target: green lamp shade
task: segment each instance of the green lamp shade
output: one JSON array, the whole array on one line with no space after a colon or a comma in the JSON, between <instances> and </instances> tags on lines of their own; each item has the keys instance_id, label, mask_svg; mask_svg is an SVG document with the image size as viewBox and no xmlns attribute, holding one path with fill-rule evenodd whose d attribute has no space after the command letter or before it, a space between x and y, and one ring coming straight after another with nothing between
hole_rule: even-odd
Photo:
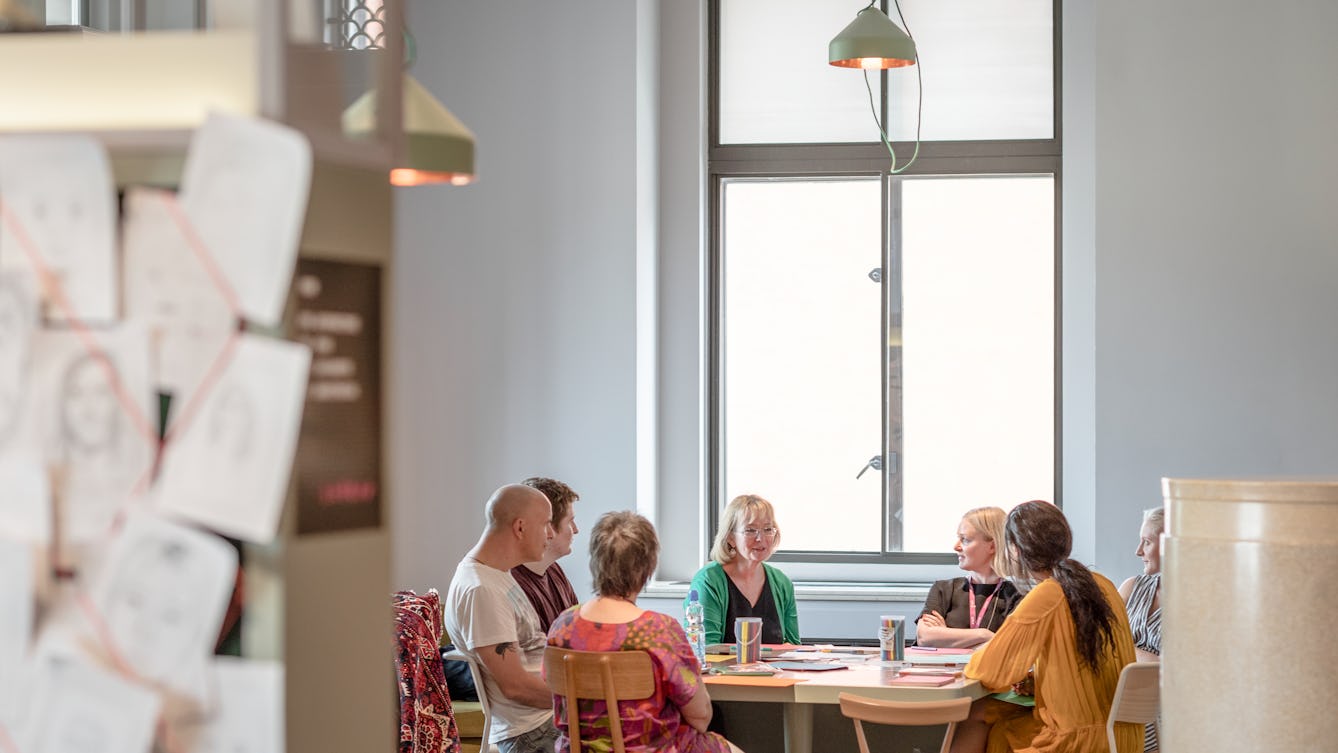
<instances>
[{"instance_id":1,"label":"green lamp shade","mask_svg":"<svg viewBox=\"0 0 1338 753\"><path fill-rule=\"evenodd\" d=\"M877 69L909 66L916 62L916 47L914 41L881 10L870 7L860 11L855 19L829 43L829 63L834 66L853 68Z\"/></svg>"},{"instance_id":2,"label":"green lamp shade","mask_svg":"<svg viewBox=\"0 0 1338 753\"><path fill-rule=\"evenodd\" d=\"M437 183L464 185L473 182L475 141L473 133L413 77L406 74L403 80L403 103L402 126L404 130L404 153L390 172L390 183L399 186L412 186ZM343 115L343 129L352 138L365 137L375 134L376 91L371 89L346 109Z\"/></svg>"}]
</instances>

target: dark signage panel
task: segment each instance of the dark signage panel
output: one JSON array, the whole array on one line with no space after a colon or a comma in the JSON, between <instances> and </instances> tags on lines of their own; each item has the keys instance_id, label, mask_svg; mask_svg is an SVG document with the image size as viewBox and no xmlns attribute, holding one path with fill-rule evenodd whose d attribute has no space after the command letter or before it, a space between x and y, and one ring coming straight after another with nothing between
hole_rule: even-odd
<instances>
[{"instance_id":1,"label":"dark signage panel","mask_svg":"<svg viewBox=\"0 0 1338 753\"><path fill-rule=\"evenodd\" d=\"M299 534L380 527L381 515L380 267L303 259L298 262L294 285L296 308L291 336L312 348L312 362L296 460Z\"/></svg>"}]
</instances>

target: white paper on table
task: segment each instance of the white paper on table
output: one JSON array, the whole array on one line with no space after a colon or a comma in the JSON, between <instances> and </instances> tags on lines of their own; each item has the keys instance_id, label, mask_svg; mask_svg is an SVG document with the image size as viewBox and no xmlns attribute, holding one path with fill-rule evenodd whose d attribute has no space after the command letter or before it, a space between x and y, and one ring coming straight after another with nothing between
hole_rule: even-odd
<instances>
[{"instance_id":1,"label":"white paper on table","mask_svg":"<svg viewBox=\"0 0 1338 753\"><path fill-rule=\"evenodd\" d=\"M235 537L263 544L273 540L288 487L305 398L311 351L304 345L250 335L240 336L230 362L198 404L198 409L166 445L156 495L158 509Z\"/></svg>"},{"instance_id":2,"label":"white paper on table","mask_svg":"<svg viewBox=\"0 0 1338 753\"><path fill-rule=\"evenodd\" d=\"M92 573L89 595L117 655L138 677L186 697L204 699L205 668L215 644L234 583L238 561L235 549L220 538L149 514L138 513L128 516L101 566Z\"/></svg>"},{"instance_id":3,"label":"white paper on table","mask_svg":"<svg viewBox=\"0 0 1338 753\"><path fill-rule=\"evenodd\" d=\"M152 345L155 382L160 390L173 394L176 406L182 405L204 377L227 338L237 327L237 320L217 277L221 270L211 271L201 252L191 246L182 227L173 206L177 199L169 193L135 188L126 193L123 237L125 318L141 324L149 333Z\"/></svg>"},{"instance_id":4,"label":"white paper on table","mask_svg":"<svg viewBox=\"0 0 1338 753\"><path fill-rule=\"evenodd\" d=\"M0 136L0 196L10 220L18 221L18 231L7 221L0 221L0 268L22 270L42 280L39 269L45 269L59 286L76 317L86 322L111 322L117 313L115 250L115 194L108 159L101 143L83 136ZM47 301L49 318L58 321L67 320L67 312L54 302L54 291L43 289L43 300ZM21 241L20 232L32 246ZM33 253L41 262L33 264Z\"/></svg>"},{"instance_id":5,"label":"white paper on table","mask_svg":"<svg viewBox=\"0 0 1338 753\"><path fill-rule=\"evenodd\" d=\"M192 138L181 182L180 202L203 242L234 290L242 315L265 326L277 326L282 316L292 277L305 216L311 173L310 145L298 131L272 122L222 114L210 114Z\"/></svg>"},{"instance_id":6,"label":"white paper on table","mask_svg":"<svg viewBox=\"0 0 1338 753\"><path fill-rule=\"evenodd\" d=\"M36 666L31 708L18 734L19 748L24 753L76 753L82 751L96 751L100 753L146 753L152 744L160 703L158 695L115 674L67 657L49 657Z\"/></svg>"},{"instance_id":7,"label":"white paper on table","mask_svg":"<svg viewBox=\"0 0 1338 753\"><path fill-rule=\"evenodd\" d=\"M125 325L91 333L106 359L99 358L75 331L41 330L33 337L32 434L43 449L46 460L58 469L57 504L65 539L78 543L103 535L118 511L139 494L149 475L156 450L157 408L149 378L147 337L141 328Z\"/></svg>"},{"instance_id":8,"label":"white paper on table","mask_svg":"<svg viewBox=\"0 0 1338 753\"><path fill-rule=\"evenodd\" d=\"M33 553L30 545L0 536L0 722L10 728L19 717L19 704L25 693L24 684L17 679L22 676L32 638L35 599Z\"/></svg>"},{"instance_id":9,"label":"white paper on table","mask_svg":"<svg viewBox=\"0 0 1338 753\"><path fill-rule=\"evenodd\" d=\"M784 660L789 661L802 661L819 663L835 661L842 661L846 662L855 661L864 661L868 659L868 655L837 652L817 652L809 650L807 651L790 651L766 657L766 661Z\"/></svg>"},{"instance_id":10,"label":"white paper on table","mask_svg":"<svg viewBox=\"0 0 1338 753\"><path fill-rule=\"evenodd\" d=\"M283 696L283 668L281 663L240 659L232 657L216 657L211 666L211 707L204 716L173 725L174 737L183 743L179 753L282 753L284 749Z\"/></svg>"}]
</instances>

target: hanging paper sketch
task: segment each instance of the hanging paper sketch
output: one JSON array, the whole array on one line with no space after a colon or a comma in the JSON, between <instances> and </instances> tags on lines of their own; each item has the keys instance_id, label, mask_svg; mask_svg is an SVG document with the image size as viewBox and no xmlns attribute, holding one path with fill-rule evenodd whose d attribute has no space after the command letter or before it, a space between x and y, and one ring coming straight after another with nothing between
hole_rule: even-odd
<instances>
[{"instance_id":1,"label":"hanging paper sketch","mask_svg":"<svg viewBox=\"0 0 1338 753\"><path fill-rule=\"evenodd\" d=\"M227 535L265 544L273 539L287 490L303 406L311 353L305 345L242 334L230 362L187 421L183 431L174 435L165 447L156 499L160 511L200 523Z\"/></svg>"},{"instance_id":2,"label":"hanging paper sketch","mask_svg":"<svg viewBox=\"0 0 1338 753\"><path fill-rule=\"evenodd\" d=\"M126 319L141 324L149 333L152 347L153 373L158 389L172 394L176 405L183 405L199 385L239 322L224 292L227 284L217 276L223 274L206 250L193 244L188 237L192 230L181 225L187 221L173 194L145 189L129 189L123 204L123 281Z\"/></svg>"},{"instance_id":3,"label":"hanging paper sketch","mask_svg":"<svg viewBox=\"0 0 1338 753\"><path fill-rule=\"evenodd\" d=\"M25 402L30 360L30 343L39 315L35 290L28 276L17 271L0 271L0 454L12 444L16 437Z\"/></svg>"},{"instance_id":4,"label":"hanging paper sketch","mask_svg":"<svg viewBox=\"0 0 1338 753\"><path fill-rule=\"evenodd\" d=\"M160 706L159 697L152 691L115 674L69 657L53 658L43 660L35 675L33 697L16 736L19 749L25 753L74 753L78 751L95 751L99 753L145 753L150 750Z\"/></svg>"},{"instance_id":5,"label":"hanging paper sketch","mask_svg":"<svg viewBox=\"0 0 1338 753\"><path fill-rule=\"evenodd\" d=\"M181 183L180 201L201 239L232 287L243 316L264 326L276 326L281 319L292 276L305 215L311 172L311 151L304 137L295 130L271 122L212 113L192 138Z\"/></svg>"},{"instance_id":6,"label":"hanging paper sketch","mask_svg":"<svg viewBox=\"0 0 1338 753\"><path fill-rule=\"evenodd\" d=\"M32 634L35 600L33 554L31 547L23 543L0 536L0 679L0 723L12 729L20 716L20 704L26 685L18 679L26 675L26 665Z\"/></svg>"},{"instance_id":7,"label":"hanging paper sketch","mask_svg":"<svg viewBox=\"0 0 1338 753\"><path fill-rule=\"evenodd\" d=\"M38 450L24 433L26 409L29 405L31 342L38 315L36 292L27 276L15 270L0 271L0 491L0 535L8 535L32 542L46 542L50 536L50 500L45 465Z\"/></svg>"},{"instance_id":8,"label":"hanging paper sketch","mask_svg":"<svg viewBox=\"0 0 1338 753\"><path fill-rule=\"evenodd\" d=\"M33 424L30 430L56 473L57 513L66 539L77 544L104 534L118 511L146 491L157 443L149 375L147 338L143 330L125 324L113 329L91 333L99 348L91 351L88 342L75 331L40 330L34 337L32 350Z\"/></svg>"},{"instance_id":9,"label":"hanging paper sketch","mask_svg":"<svg viewBox=\"0 0 1338 753\"><path fill-rule=\"evenodd\" d=\"M62 322L72 315L85 322L110 322L117 316L115 253L115 194L107 157L102 146L91 138L68 136L0 136L0 250L0 268L23 270L39 280L48 318Z\"/></svg>"},{"instance_id":10,"label":"hanging paper sketch","mask_svg":"<svg viewBox=\"0 0 1338 753\"><path fill-rule=\"evenodd\" d=\"M204 715L176 724L174 738L181 742L180 753L281 753L284 749L283 698L283 667L279 662L253 661L229 657L216 657L212 664L210 687L211 708Z\"/></svg>"},{"instance_id":11,"label":"hanging paper sketch","mask_svg":"<svg viewBox=\"0 0 1338 753\"><path fill-rule=\"evenodd\" d=\"M205 670L216 641L236 576L237 551L218 537L145 513L129 514L100 567L93 575L90 590L92 602L106 630L94 632L110 641L114 654L101 645L103 652L119 658L139 679L190 698L204 699Z\"/></svg>"},{"instance_id":12,"label":"hanging paper sketch","mask_svg":"<svg viewBox=\"0 0 1338 753\"><path fill-rule=\"evenodd\" d=\"M34 453L12 453L0 458L0 508L0 535L35 544L47 544L51 539L52 510L50 488L46 469L38 454Z\"/></svg>"}]
</instances>

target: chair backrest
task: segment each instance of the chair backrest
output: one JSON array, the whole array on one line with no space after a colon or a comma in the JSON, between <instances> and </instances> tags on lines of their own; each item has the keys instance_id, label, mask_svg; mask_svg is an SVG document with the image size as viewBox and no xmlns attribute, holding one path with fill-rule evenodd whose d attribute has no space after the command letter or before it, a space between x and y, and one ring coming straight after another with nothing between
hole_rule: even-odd
<instances>
[{"instance_id":1,"label":"chair backrest","mask_svg":"<svg viewBox=\"0 0 1338 753\"><path fill-rule=\"evenodd\" d=\"M567 712L567 731L573 753L581 752L578 699L603 700L606 705L615 753L626 753L617 701L645 699L654 694L657 685L650 655L643 651L622 651L602 652L582 651L548 646L544 656L544 672L547 684L553 693L564 698Z\"/></svg>"},{"instance_id":2,"label":"chair backrest","mask_svg":"<svg viewBox=\"0 0 1338 753\"><path fill-rule=\"evenodd\" d=\"M897 726L931 726L946 723L947 727L941 749L941 753L949 752L957 723L966 719L969 715L972 699L968 697L929 701L893 701L870 698L843 692L838 695L840 707L843 715L853 720L861 753L870 753L862 725L865 722Z\"/></svg>"},{"instance_id":3,"label":"chair backrest","mask_svg":"<svg viewBox=\"0 0 1338 753\"><path fill-rule=\"evenodd\" d=\"M483 723L481 737L481 750L485 753L491 753L497 750L490 742L491 722L491 715L489 703L485 689L484 678L480 667L475 658L456 648L442 655L444 659L459 660L467 663L475 686L483 718Z\"/></svg>"},{"instance_id":4,"label":"chair backrest","mask_svg":"<svg viewBox=\"0 0 1338 753\"><path fill-rule=\"evenodd\" d=\"M433 589L420 596L412 591L398 591L391 596L395 619L397 651L395 656L401 731L399 750L446 751L459 749L460 739L454 706L448 690L438 647L443 632L441 604L437 591Z\"/></svg>"},{"instance_id":5,"label":"chair backrest","mask_svg":"<svg viewBox=\"0 0 1338 753\"><path fill-rule=\"evenodd\" d=\"M1111 752L1116 753L1115 726L1116 722L1125 722L1155 725L1158 740L1160 740L1160 731L1158 721L1160 706L1160 662L1137 662L1125 666L1121 672L1116 689L1107 725L1108 744Z\"/></svg>"}]
</instances>

